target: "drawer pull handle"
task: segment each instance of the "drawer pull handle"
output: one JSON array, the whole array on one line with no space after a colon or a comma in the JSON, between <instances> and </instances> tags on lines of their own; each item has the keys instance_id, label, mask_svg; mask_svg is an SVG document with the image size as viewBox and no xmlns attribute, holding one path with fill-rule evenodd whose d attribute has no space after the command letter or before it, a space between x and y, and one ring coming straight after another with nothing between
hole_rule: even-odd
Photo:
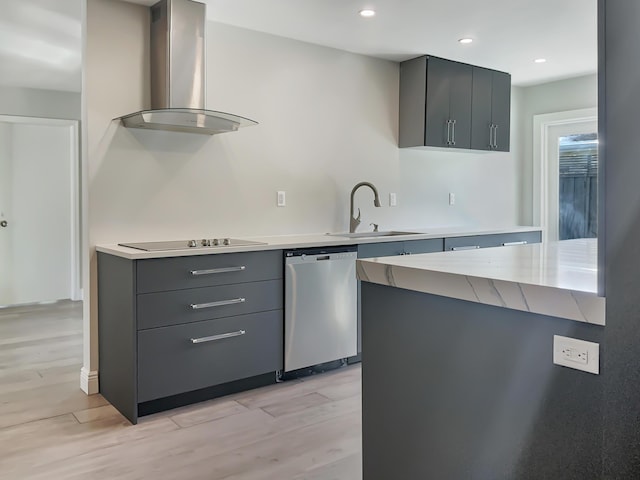
<instances>
[{"instance_id":1,"label":"drawer pull handle","mask_svg":"<svg viewBox=\"0 0 640 480\"><path fill-rule=\"evenodd\" d=\"M190 274L194 276L205 275L224 273L243 271L246 269L246 266L238 266L234 267L226 267L213 269L203 270L190 270Z\"/></svg>"},{"instance_id":2,"label":"drawer pull handle","mask_svg":"<svg viewBox=\"0 0 640 480\"><path fill-rule=\"evenodd\" d=\"M524 241L520 241L508 242L502 243L503 246L523 245L528 243L527 242L525 239Z\"/></svg>"},{"instance_id":3,"label":"drawer pull handle","mask_svg":"<svg viewBox=\"0 0 640 480\"><path fill-rule=\"evenodd\" d=\"M234 299L224 300L206 303L198 304L190 304L190 308L193 310L223 306L243 303L247 300L244 298L236 298Z\"/></svg>"},{"instance_id":4,"label":"drawer pull handle","mask_svg":"<svg viewBox=\"0 0 640 480\"><path fill-rule=\"evenodd\" d=\"M203 343L220 340L239 336L243 335L247 332L244 330L240 330L238 331L211 336L196 338L191 338L190 340L192 344L196 344Z\"/></svg>"},{"instance_id":5,"label":"drawer pull handle","mask_svg":"<svg viewBox=\"0 0 640 480\"><path fill-rule=\"evenodd\" d=\"M477 245L472 245L474 246L469 246L453 247L452 250L455 251L469 250L478 249L481 247Z\"/></svg>"}]
</instances>

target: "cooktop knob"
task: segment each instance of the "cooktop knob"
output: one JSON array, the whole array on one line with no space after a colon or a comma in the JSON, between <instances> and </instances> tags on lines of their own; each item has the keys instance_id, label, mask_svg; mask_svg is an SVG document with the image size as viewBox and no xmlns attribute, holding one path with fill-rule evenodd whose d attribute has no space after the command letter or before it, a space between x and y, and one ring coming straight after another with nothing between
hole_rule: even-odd
<instances>
[{"instance_id":1,"label":"cooktop knob","mask_svg":"<svg viewBox=\"0 0 640 480\"><path fill-rule=\"evenodd\" d=\"M211 246L211 241L208 239L202 239L201 241L201 245L204 246Z\"/></svg>"},{"instance_id":2,"label":"cooktop knob","mask_svg":"<svg viewBox=\"0 0 640 480\"><path fill-rule=\"evenodd\" d=\"M228 246L229 245L231 244L231 240L228 238L224 238L223 240L223 244Z\"/></svg>"},{"instance_id":3,"label":"cooktop knob","mask_svg":"<svg viewBox=\"0 0 640 480\"><path fill-rule=\"evenodd\" d=\"M197 247L198 244L197 244L196 240L189 240L187 244L188 247Z\"/></svg>"},{"instance_id":4,"label":"cooktop knob","mask_svg":"<svg viewBox=\"0 0 640 480\"><path fill-rule=\"evenodd\" d=\"M213 246L218 246L220 243L219 239L215 238L214 240L213 238L211 242Z\"/></svg>"}]
</instances>

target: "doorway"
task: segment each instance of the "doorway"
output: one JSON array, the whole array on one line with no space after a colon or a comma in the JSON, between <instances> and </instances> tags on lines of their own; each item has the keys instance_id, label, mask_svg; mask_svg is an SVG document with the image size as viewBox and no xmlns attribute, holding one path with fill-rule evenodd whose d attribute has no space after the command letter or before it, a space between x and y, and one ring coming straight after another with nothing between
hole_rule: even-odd
<instances>
[{"instance_id":1,"label":"doorway","mask_svg":"<svg viewBox=\"0 0 640 480\"><path fill-rule=\"evenodd\" d=\"M79 172L78 121L0 115L0 272L0 307L49 302L65 299L80 300L79 203Z\"/></svg>"},{"instance_id":2,"label":"doorway","mask_svg":"<svg viewBox=\"0 0 640 480\"><path fill-rule=\"evenodd\" d=\"M596 232L597 204L597 110L592 108L534 116L533 222L544 229L543 235L546 242L575 238L585 238Z\"/></svg>"}]
</instances>

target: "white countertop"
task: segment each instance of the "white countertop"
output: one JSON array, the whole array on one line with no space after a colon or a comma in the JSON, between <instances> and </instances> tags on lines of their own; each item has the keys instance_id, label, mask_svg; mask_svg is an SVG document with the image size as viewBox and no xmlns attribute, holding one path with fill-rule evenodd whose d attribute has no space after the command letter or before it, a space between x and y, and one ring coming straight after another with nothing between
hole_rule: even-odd
<instances>
[{"instance_id":1,"label":"white countertop","mask_svg":"<svg viewBox=\"0 0 640 480\"><path fill-rule=\"evenodd\" d=\"M284 249L347 245L439 238L478 235L501 234L507 233L540 231L540 227L522 226L489 228L458 227L438 228L401 229L397 230L412 232L418 232L417 234L380 237L349 238L325 234L310 234L256 237L225 235L234 239L239 237L248 240L261 242L265 245L257 245L195 249L186 248L182 250L161 251L149 252L121 246L114 244L104 244L95 246L97 251L133 260L142 259L214 254ZM122 239L123 244L141 241L133 239ZM182 240L185 238L171 239L153 239L153 241Z\"/></svg>"},{"instance_id":2,"label":"white countertop","mask_svg":"<svg viewBox=\"0 0 640 480\"><path fill-rule=\"evenodd\" d=\"M520 245L472 250L358 260L358 277L364 281L480 303L603 325L605 321L605 298L597 296L597 239L579 239L542 244Z\"/></svg>"}]
</instances>

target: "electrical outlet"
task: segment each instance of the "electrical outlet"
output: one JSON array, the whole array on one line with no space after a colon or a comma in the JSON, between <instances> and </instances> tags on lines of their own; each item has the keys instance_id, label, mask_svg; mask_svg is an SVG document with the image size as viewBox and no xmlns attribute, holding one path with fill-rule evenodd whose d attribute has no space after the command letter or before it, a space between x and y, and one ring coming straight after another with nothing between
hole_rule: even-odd
<instances>
[{"instance_id":1,"label":"electrical outlet","mask_svg":"<svg viewBox=\"0 0 640 480\"><path fill-rule=\"evenodd\" d=\"M455 205L455 193L450 192L449 195L449 205L451 206Z\"/></svg>"},{"instance_id":2,"label":"electrical outlet","mask_svg":"<svg viewBox=\"0 0 640 480\"><path fill-rule=\"evenodd\" d=\"M397 197L396 193L390 193L389 196L389 206L393 207L397 206Z\"/></svg>"},{"instance_id":3,"label":"electrical outlet","mask_svg":"<svg viewBox=\"0 0 640 480\"><path fill-rule=\"evenodd\" d=\"M286 192L284 191L278 191L277 194L277 205L278 207L282 207L286 206Z\"/></svg>"},{"instance_id":4,"label":"electrical outlet","mask_svg":"<svg viewBox=\"0 0 640 480\"><path fill-rule=\"evenodd\" d=\"M596 374L599 374L599 344L595 343L562 336L554 335L553 352L553 363L556 364Z\"/></svg>"}]
</instances>

